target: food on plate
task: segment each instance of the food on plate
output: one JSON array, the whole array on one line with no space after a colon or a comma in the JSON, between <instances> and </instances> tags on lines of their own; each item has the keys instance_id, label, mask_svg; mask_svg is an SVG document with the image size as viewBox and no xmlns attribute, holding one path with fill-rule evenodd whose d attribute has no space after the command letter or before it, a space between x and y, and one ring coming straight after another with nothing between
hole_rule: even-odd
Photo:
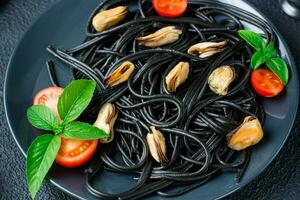
<instances>
[{"instance_id":1,"label":"food on plate","mask_svg":"<svg viewBox=\"0 0 300 200\"><path fill-rule=\"evenodd\" d=\"M253 88L256 92L258 94L264 97L273 97L277 95L283 90L284 86L280 79L271 71L267 69L263 69L261 68L253 71L251 77L251 83Z\"/></svg>"},{"instance_id":2,"label":"food on plate","mask_svg":"<svg viewBox=\"0 0 300 200\"><path fill-rule=\"evenodd\" d=\"M62 166L67 167L77 167L85 163L92 157L95 152L98 142L98 140L82 140L66 139L62 137L61 140L61 146L58 153L56 157L56 162ZM58 119L60 118L57 109L58 100L64 89L60 87L50 87L43 89L36 94L34 100L33 105L44 105L50 108L54 113Z\"/></svg>"},{"instance_id":3,"label":"food on plate","mask_svg":"<svg viewBox=\"0 0 300 200\"><path fill-rule=\"evenodd\" d=\"M168 17L172 18L177 17L181 15L185 12L187 8L188 2L187 0L152 0L153 5L155 9L158 14L164 17Z\"/></svg>"},{"instance_id":4,"label":"food on plate","mask_svg":"<svg viewBox=\"0 0 300 200\"><path fill-rule=\"evenodd\" d=\"M181 61L167 74L166 79L166 86L168 91L171 92L175 92L178 86L185 82L188 77L189 73L189 64L190 63Z\"/></svg>"},{"instance_id":5,"label":"food on plate","mask_svg":"<svg viewBox=\"0 0 300 200\"><path fill-rule=\"evenodd\" d=\"M33 101L33 105L44 105L50 108L54 113L57 117L59 117L57 109L57 105L59 96L62 94L64 88L53 86L46 88L39 91L35 96Z\"/></svg>"},{"instance_id":6,"label":"food on plate","mask_svg":"<svg viewBox=\"0 0 300 200\"><path fill-rule=\"evenodd\" d=\"M227 42L225 39L224 41L218 42L202 42L195 44L188 49L188 53L190 54L194 54L199 55L200 58L206 58L212 56L225 50L226 48Z\"/></svg>"},{"instance_id":7,"label":"food on plate","mask_svg":"<svg viewBox=\"0 0 300 200\"><path fill-rule=\"evenodd\" d=\"M148 1L137 1L137 7L127 9L131 4L126 1L103 1L92 14L86 27L86 39L75 47L63 50L52 46L47 47L48 52L71 68L74 81L66 87L61 95L57 94L58 88L46 89L44 93L55 93L57 104L53 99L47 103L47 98L37 96L42 105L49 105L50 109L44 106L33 106L28 109L28 120L33 126L52 132L37 138L29 148L27 163L27 175L30 192L34 197L54 159L63 166L73 167L86 163L96 151L98 156L94 156L95 162L87 166L86 188L93 195L99 198L118 199L142 199L146 196L155 193L162 196L178 196L208 182L223 173L236 173L236 180L239 182L247 168L251 153L250 149L263 144L263 126L264 112L261 98L277 96L288 83L289 76L288 67L277 48L273 30L266 22L246 11L217 1L191 0L188 5L186 0L154 0L153 4ZM136 184L127 191L116 193L92 185L98 174L107 170L119 174L132 173ZM54 85L61 85L55 77L55 70L47 70ZM245 29L244 22L251 25L257 32ZM48 159L35 163L31 160L35 157ZM96 148L99 138L101 143L101 148ZM39 145L43 147L43 151L37 151ZM50 60L51 64L51 69L56 67Z\"/></svg>"},{"instance_id":8,"label":"food on plate","mask_svg":"<svg viewBox=\"0 0 300 200\"><path fill-rule=\"evenodd\" d=\"M228 146L232 149L239 151L247 148L250 146L257 144L263 137L263 132L262 127L258 119L252 116L247 116L241 125L230 133L228 135Z\"/></svg>"},{"instance_id":9,"label":"food on plate","mask_svg":"<svg viewBox=\"0 0 300 200\"><path fill-rule=\"evenodd\" d=\"M283 90L284 86L288 84L289 77L289 73L287 65L285 61L281 58L278 55L277 49L275 47L275 43L272 41L266 43L262 36L252 31L248 30L239 30L239 36L245 40L249 45L253 47L256 51L251 58L251 66L254 71L252 72L251 81L253 87L258 94L264 97L272 97L276 96ZM265 69L256 69L262 66L269 68L271 70Z\"/></svg>"},{"instance_id":10,"label":"food on plate","mask_svg":"<svg viewBox=\"0 0 300 200\"><path fill-rule=\"evenodd\" d=\"M100 12L93 17L92 23L94 28L97 32L101 32L108 29L113 26L117 24L125 18L128 12L127 7L125 6L120 6L106 10Z\"/></svg>"},{"instance_id":11,"label":"food on plate","mask_svg":"<svg viewBox=\"0 0 300 200\"><path fill-rule=\"evenodd\" d=\"M114 124L118 116L118 112L116 108L113 104L109 103L104 103L100 109L98 116L96 120L93 125L105 131L109 136L109 137L101 139L100 141L103 143L108 143L114 140Z\"/></svg>"},{"instance_id":12,"label":"food on plate","mask_svg":"<svg viewBox=\"0 0 300 200\"><path fill-rule=\"evenodd\" d=\"M219 95L226 95L228 91L228 89L230 85L234 80L236 76L236 72L235 72L234 68L228 65L224 65L217 68L212 72L208 78L208 84L211 90L215 93Z\"/></svg>"},{"instance_id":13,"label":"food on plate","mask_svg":"<svg viewBox=\"0 0 300 200\"><path fill-rule=\"evenodd\" d=\"M129 61L125 61L116 69L113 72L105 81L106 85L110 87L115 86L128 80L131 75L134 71L135 67L134 64Z\"/></svg>"},{"instance_id":14,"label":"food on plate","mask_svg":"<svg viewBox=\"0 0 300 200\"><path fill-rule=\"evenodd\" d=\"M182 30L174 26L168 26L163 28L162 28L153 33L146 36L140 37L137 38L138 44L143 46L150 47L159 47L165 45L170 44L178 40L180 35L182 34Z\"/></svg>"},{"instance_id":15,"label":"food on plate","mask_svg":"<svg viewBox=\"0 0 300 200\"><path fill-rule=\"evenodd\" d=\"M77 167L82 165L89 161L91 159L95 152L97 148L98 142L98 140L87 140L69 139L61 137L61 146L57 155L56 154L55 162L64 167L71 168Z\"/></svg>"},{"instance_id":16,"label":"food on plate","mask_svg":"<svg viewBox=\"0 0 300 200\"><path fill-rule=\"evenodd\" d=\"M27 109L27 117L29 122L35 127L44 130L50 131L50 135L49 133L38 136L29 147L27 154L26 166L26 170L28 187L32 197L34 198L54 160L59 164L65 167L77 167L84 164L92 157L96 150L98 142L98 139L107 137L108 134L96 127L86 123L75 121L87 107L91 100L96 86L95 80L76 80L69 84L65 89L58 87L51 87L44 89L37 93L34 103L36 103Z\"/></svg>"},{"instance_id":17,"label":"food on plate","mask_svg":"<svg viewBox=\"0 0 300 200\"><path fill-rule=\"evenodd\" d=\"M150 127L151 133L150 133L147 134L146 138L149 149L150 152L152 156L157 162L163 164L161 165L166 165L168 162L168 160L166 152L166 145L164 135L158 130L153 126Z\"/></svg>"}]
</instances>

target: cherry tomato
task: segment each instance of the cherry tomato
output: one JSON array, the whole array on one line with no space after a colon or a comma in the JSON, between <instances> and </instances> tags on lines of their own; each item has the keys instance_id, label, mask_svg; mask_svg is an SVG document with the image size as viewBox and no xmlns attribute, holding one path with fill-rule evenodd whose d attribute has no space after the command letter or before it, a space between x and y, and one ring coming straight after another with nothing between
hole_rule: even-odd
<instances>
[{"instance_id":1,"label":"cherry tomato","mask_svg":"<svg viewBox=\"0 0 300 200\"><path fill-rule=\"evenodd\" d=\"M256 69L256 70L252 72L251 79L252 86L256 92L260 95L264 97L273 97L277 95L283 90L284 86L280 79L271 71L267 69Z\"/></svg>"},{"instance_id":2,"label":"cherry tomato","mask_svg":"<svg viewBox=\"0 0 300 200\"><path fill-rule=\"evenodd\" d=\"M50 108L56 115L58 117L57 105L59 96L62 94L64 88L52 86L54 87L49 87L41 90L35 95L33 103L35 105L44 105Z\"/></svg>"},{"instance_id":3,"label":"cherry tomato","mask_svg":"<svg viewBox=\"0 0 300 200\"><path fill-rule=\"evenodd\" d=\"M56 163L57 163L62 166L70 168L77 167L82 165L86 163L94 154L96 150L98 142L98 140L78 140L68 139L61 137L61 146L59 151L56 157Z\"/></svg>"},{"instance_id":4,"label":"cherry tomato","mask_svg":"<svg viewBox=\"0 0 300 200\"><path fill-rule=\"evenodd\" d=\"M98 142L98 140L80 140L66 139L61 137L61 141L62 141L60 149L56 158L56 162L61 165L65 167L77 167L84 164L92 157L96 150ZM33 103L35 105L44 105L50 108L56 115L59 118L57 107L59 96L63 93L63 88L59 87L48 87L38 92L35 96Z\"/></svg>"},{"instance_id":5,"label":"cherry tomato","mask_svg":"<svg viewBox=\"0 0 300 200\"><path fill-rule=\"evenodd\" d=\"M187 0L153 0L152 2L154 7L158 14L164 17L167 17L172 18L177 17L183 14L187 8L188 3Z\"/></svg>"}]
</instances>

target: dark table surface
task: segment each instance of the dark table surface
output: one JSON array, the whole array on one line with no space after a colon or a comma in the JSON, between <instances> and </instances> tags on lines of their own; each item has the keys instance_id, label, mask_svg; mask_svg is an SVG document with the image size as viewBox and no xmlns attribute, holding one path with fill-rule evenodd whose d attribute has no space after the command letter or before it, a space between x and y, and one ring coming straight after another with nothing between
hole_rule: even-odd
<instances>
[{"instance_id":1,"label":"dark table surface","mask_svg":"<svg viewBox=\"0 0 300 200\"><path fill-rule=\"evenodd\" d=\"M2 93L4 76L9 59L20 38L34 20L52 4L56 0L0 0L0 97L0 193L0 200L17 200L30 199L27 190L24 171L25 167L25 160L13 139L6 122L3 106ZM292 132L287 142L279 154L267 169L250 184L226 198L234 200L247 199L300 199L300 115L298 115ZM296 65L299 66L298 72L300 72L300 21L296 21L283 14L277 0L248 0L260 10L274 23L286 40L296 61ZM48 182L45 182L39 194L37 199L70 200L75 199L60 191Z\"/></svg>"}]
</instances>

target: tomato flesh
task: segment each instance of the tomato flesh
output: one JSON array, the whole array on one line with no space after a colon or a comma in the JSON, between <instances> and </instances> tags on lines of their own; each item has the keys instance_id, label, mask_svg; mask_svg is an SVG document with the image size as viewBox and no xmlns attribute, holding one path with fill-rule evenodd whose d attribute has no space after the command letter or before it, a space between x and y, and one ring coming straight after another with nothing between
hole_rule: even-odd
<instances>
[{"instance_id":1,"label":"tomato flesh","mask_svg":"<svg viewBox=\"0 0 300 200\"><path fill-rule=\"evenodd\" d=\"M187 0L153 0L152 2L155 9L160 16L172 18L177 17L183 14L187 8L188 3Z\"/></svg>"},{"instance_id":2,"label":"tomato flesh","mask_svg":"<svg viewBox=\"0 0 300 200\"><path fill-rule=\"evenodd\" d=\"M44 105L50 108L55 114L58 117L57 105L59 96L62 94L63 90L63 88L54 86L53 87L49 87L41 90L35 95L33 102L34 105Z\"/></svg>"},{"instance_id":3,"label":"tomato flesh","mask_svg":"<svg viewBox=\"0 0 300 200\"><path fill-rule=\"evenodd\" d=\"M57 163L62 166L70 168L77 167L82 165L86 163L94 154L97 148L98 140L79 140L67 139L62 137L61 140L61 147L56 157L56 163Z\"/></svg>"},{"instance_id":4,"label":"tomato flesh","mask_svg":"<svg viewBox=\"0 0 300 200\"><path fill-rule=\"evenodd\" d=\"M98 144L98 140L82 140L66 139L61 137L61 146L59 151L56 157L56 161L59 165L70 168L79 166L84 164L92 157L96 150ZM60 87L49 87L39 91L35 96L33 103L35 105L44 105L50 108L54 112L59 120L59 115L57 109L58 100L64 89Z\"/></svg>"},{"instance_id":5,"label":"tomato flesh","mask_svg":"<svg viewBox=\"0 0 300 200\"><path fill-rule=\"evenodd\" d=\"M277 95L283 90L284 86L280 79L271 71L267 69L256 69L256 70L252 72L251 78L251 82L252 86L258 95L265 97L273 97Z\"/></svg>"}]
</instances>

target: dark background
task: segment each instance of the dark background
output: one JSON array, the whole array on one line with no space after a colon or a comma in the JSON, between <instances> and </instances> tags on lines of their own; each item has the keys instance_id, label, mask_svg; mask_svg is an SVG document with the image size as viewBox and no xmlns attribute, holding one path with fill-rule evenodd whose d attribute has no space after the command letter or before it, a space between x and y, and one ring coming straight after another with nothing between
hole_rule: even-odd
<instances>
[{"instance_id":1,"label":"dark background","mask_svg":"<svg viewBox=\"0 0 300 200\"><path fill-rule=\"evenodd\" d=\"M9 59L20 38L34 20L52 4L56 0L0 0L0 192L0 200L21 200L30 199L27 190L24 171L25 167L25 159L18 148L11 135L6 122L3 106L2 93L4 76ZM279 154L272 163L263 173L247 186L226 198L231 200L250 199L300 199L300 119L300 115L298 115L292 132L287 142ZM296 61L296 65L300 67L300 21L296 21L283 14L277 0L249 0L249 2L256 6L261 11L274 23L286 40ZM47 199L72 200L75 199L57 189L48 182L45 182L37 198L38 199ZM85 0L88 4L88 0Z\"/></svg>"}]
</instances>

